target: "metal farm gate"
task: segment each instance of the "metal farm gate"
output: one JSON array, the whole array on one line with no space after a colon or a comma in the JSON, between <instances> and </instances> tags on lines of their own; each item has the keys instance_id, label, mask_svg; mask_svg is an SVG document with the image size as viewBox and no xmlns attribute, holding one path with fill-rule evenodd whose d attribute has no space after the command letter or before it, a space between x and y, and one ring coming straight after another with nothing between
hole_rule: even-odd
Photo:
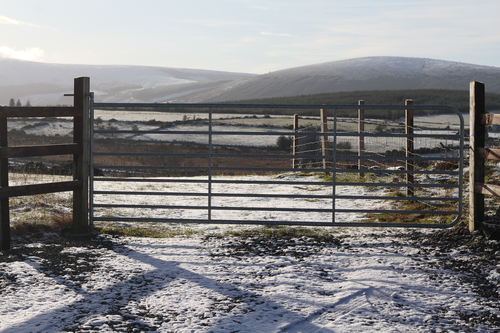
<instances>
[{"instance_id":1,"label":"metal farm gate","mask_svg":"<svg viewBox=\"0 0 500 333\"><path fill-rule=\"evenodd\" d=\"M414 227L439 228L452 226L460 220L462 209L462 187L464 140L464 121L459 111L453 107L430 106L334 105L161 104L91 103L91 141L90 222L142 222L267 225ZM413 112L424 113L435 110L456 115L456 127L440 122L431 125L413 125ZM297 143L301 137L316 137L321 141L322 152L300 152ZM292 128L291 113L314 114L326 109L323 123L318 117L302 116L300 122L307 121L313 129ZM369 112L386 113L392 120L363 119L343 116L348 112L361 112L360 108ZM298 159L318 162L315 166L295 163ZM281 148L274 143L286 142ZM400 216L394 220L387 216ZM286 127L275 125L287 123Z\"/></svg>"}]
</instances>

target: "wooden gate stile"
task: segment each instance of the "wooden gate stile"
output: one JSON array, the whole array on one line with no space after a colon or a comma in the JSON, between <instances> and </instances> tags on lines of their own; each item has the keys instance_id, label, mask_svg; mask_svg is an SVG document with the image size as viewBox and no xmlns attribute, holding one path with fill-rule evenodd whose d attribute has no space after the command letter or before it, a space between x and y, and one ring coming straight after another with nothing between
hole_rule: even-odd
<instances>
[{"instance_id":1,"label":"wooden gate stile","mask_svg":"<svg viewBox=\"0 0 500 333\"><path fill-rule=\"evenodd\" d=\"M87 76L74 79L74 107L0 107L0 250L9 250L11 241L9 209L9 198L14 197L58 192L73 191L73 212L72 233L77 234L89 233L88 214L89 138L90 128L89 104L90 100L90 80ZM35 117L74 117L74 136L73 143L36 146L8 147L7 119L13 117L20 118ZM74 176L72 181L59 182L9 187L8 159L16 157L31 157L57 155L66 155L71 153L74 157Z\"/></svg>"}]
</instances>

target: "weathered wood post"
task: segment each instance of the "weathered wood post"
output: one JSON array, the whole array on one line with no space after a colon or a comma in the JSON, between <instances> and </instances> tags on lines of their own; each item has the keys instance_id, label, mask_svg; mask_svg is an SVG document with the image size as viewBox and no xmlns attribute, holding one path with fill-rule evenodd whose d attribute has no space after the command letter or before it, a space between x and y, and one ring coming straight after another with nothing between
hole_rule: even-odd
<instances>
[{"instance_id":1,"label":"weathered wood post","mask_svg":"<svg viewBox=\"0 0 500 333\"><path fill-rule=\"evenodd\" d=\"M292 153L295 157L298 153L298 135L294 134L293 139L293 151ZM298 132L299 126L299 118L298 114L294 114L293 123L293 129L294 133ZM298 161L297 158L293 158L292 164L292 168L297 168Z\"/></svg>"},{"instance_id":2,"label":"weathered wood post","mask_svg":"<svg viewBox=\"0 0 500 333\"><path fill-rule=\"evenodd\" d=\"M365 114L364 109L359 108L361 109L358 109L358 133L361 134L365 132L364 126L365 120ZM364 136L360 135L358 138L358 156L364 156L365 148L364 142L365 144ZM365 165L364 160L362 159L358 159L358 170L360 170L364 169ZM364 100L360 100L359 99L358 104L360 106L365 104ZM360 178L364 178L365 173L361 172L360 171L359 176Z\"/></svg>"},{"instance_id":3,"label":"weathered wood post","mask_svg":"<svg viewBox=\"0 0 500 333\"><path fill-rule=\"evenodd\" d=\"M409 172L414 170L414 161L407 159L414 156L414 137L406 137L406 158L407 156L406 165L406 185L407 183L406 190L406 196L414 196L414 187L408 185L414 183L414 177L413 173ZM406 129L406 134L414 134L414 114L413 109L405 109ZM405 106L412 106L414 101L408 98L405 102Z\"/></svg>"},{"instance_id":4,"label":"weathered wood post","mask_svg":"<svg viewBox=\"0 0 500 333\"><path fill-rule=\"evenodd\" d=\"M79 77L74 80L74 106L79 109L79 116L74 118L74 143L83 143L83 152L74 156L74 162L75 168L73 176L74 180L79 180L83 182L83 186L82 190L73 191L73 211L72 234L85 234L89 233L89 194L88 190L89 180L90 140L90 79L87 77Z\"/></svg>"},{"instance_id":5,"label":"weathered wood post","mask_svg":"<svg viewBox=\"0 0 500 333\"><path fill-rule=\"evenodd\" d=\"M11 237L10 232L9 202L9 198L0 198L0 250L9 250ZM4 188L9 186L8 177L8 158L0 158L0 187ZM7 118L0 113L0 147L7 147L8 145Z\"/></svg>"},{"instance_id":6,"label":"weathered wood post","mask_svg":"<svg viewBox=\"0 0 500 333\"><path fill-rule=\"evenodd\" d=\"M328 131L327 116L327 110L325 109L320 109L321 129L321 133L327 133ZM323 135L321 139L322 147L322 154L323 156L327 156L329 154L328 150L328 137ZM327 169L330 167L331 163L328 162L327 158L323 157L323 169Z\"/></svg>"},{"instance_id":7,"label":"weathered wood post","mask_svg":"<svg viewBox=\"0 0 500 333\"><path fill-rule=\"evenodd\" d=\"M470 158L469 178L469 229L471 232L480 229L482 221L484 221L484 194L475 190L477 184L483 184L485 180L484 164L484 159L479 156L479 150L485 146L485 126L481 119L486 114L485 101L485 87L483 83L474 81L470 83Z\"/></svg>"}]
</instances>

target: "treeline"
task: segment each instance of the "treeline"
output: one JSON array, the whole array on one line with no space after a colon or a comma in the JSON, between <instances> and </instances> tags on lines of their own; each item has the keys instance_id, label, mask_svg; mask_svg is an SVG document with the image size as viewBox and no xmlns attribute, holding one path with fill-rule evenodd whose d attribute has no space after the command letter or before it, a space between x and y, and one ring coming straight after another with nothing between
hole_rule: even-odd
<instances>
[{"instance_id":1,"label":"treeline","mask_svg":"<svg viewBox=\"0 0 500 333\"><path fill-rule=\"evenodd\" d=\"M357 91L329 93L260 99L245 100L229 102L223 102L230 104L301 104L305 105L310 104L318 105L323 104L348 105L358 104L358 100L364 100L366 105L404 105L406 99L412 99L415 105L450 106L457 108L461 113L469 113L469 91L465 90L423 89L421 90L401 90ZM318 116L318 110L286 109L246 109L234 110L237 113L283 114L294 113L311 116ZM389 110L367 110L365 112L366 117L371 118L397 119L401 116L401 112ZM489 111L500 110L500 94L490 93L486 93L486 109ZM342 110L338 109L338 116L343 117L357 117L357 110ZM444 111L434 110L421 111L426 114L433 113L441 113Z\"/></svg>"},{"instance_id":2,"label":"treeline","mask_svg":"<svg viewBox=\"0 0 500 333\"><path fill-rule=\"evenodd\" d=\"M23 106L19 98L17 101L17 102L13 99L15 98L11 98L9 102L9 107L21 107ZM26 107L30 107L31 105L30 101L28 99L24 106Z\"/></svg>"}]
</instances>

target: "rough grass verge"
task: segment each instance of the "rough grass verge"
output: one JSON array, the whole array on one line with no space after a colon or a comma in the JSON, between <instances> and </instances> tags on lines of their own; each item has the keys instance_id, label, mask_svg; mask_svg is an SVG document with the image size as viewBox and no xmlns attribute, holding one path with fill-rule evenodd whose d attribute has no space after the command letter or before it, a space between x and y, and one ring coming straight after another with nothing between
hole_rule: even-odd
<instances>
[{"instance_id":1,"label":"rough grass verge","mask_svg":"<svg viewBox=\"0 0 500 333\"><path fill-rule=\"evenodd\" d=\"M337 231L337 228L334 229L320 228L292 227L288 226L280 226L276 227L272 226L271 227L267 227L251 229L241 229L237 230L231 229L225 230L220 234L221 236L242 237L246 237L263 236L271 238L274 237L310 237L327 236Z\"/></svg>"},{"instance_id":2,"label":"rough grass verge","mask_svg":"<svg viewBox=\"0 0 500 333\"><path fill-rule=\"evenodd\" d=\"M11 226L12 233L15 235L24 236L31 234L36 234L42 232L50 233L48 232L60 233L67 229L69 230L71 227L73 219L72 215L68 214L58 213L50 216L50 218L46 221L41 222L39 221L24 221L18 222L12 225Z\"/></svg>"},{"instance_id":3,"label":"rough grass verge","mask_svg":"<svg viewBox=\"0 0 500 333\"><path fill-rule=\"evenodd\" d=\"M94 226L94 232L117 236L128 237L160 238L168 238L184 236L190 237L200 235L204 232L201 230L195 230L190 228L182 229L170 229L162 227L156 226L147 226L141 225L124 227L120 225L116 224L108 224L104 225L100 225Z\"/></svg>"}]
</instances>

